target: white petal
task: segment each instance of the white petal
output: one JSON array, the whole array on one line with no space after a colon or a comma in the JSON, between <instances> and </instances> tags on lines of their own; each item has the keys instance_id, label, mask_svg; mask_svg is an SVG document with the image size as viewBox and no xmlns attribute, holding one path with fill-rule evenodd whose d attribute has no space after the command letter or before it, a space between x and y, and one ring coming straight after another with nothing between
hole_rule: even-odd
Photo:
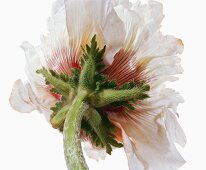
<instances>
[{"instance_id":1,"label":"white petal","mask_svg":"<svg viewBox=\"0 0 206 170\"><path fill-rule=\"evenodd\" d=\"M114 8L107 16L105 19L105 22L103 26L102 24L103 30L103 32L106 44L108 49L105 58L106 58L105 61L109 64L111 64L113 60L114 56L120 49L123 44L122 40L124 37L125 31L124 33L123 25L122 21L118 18L116 12L115 14ZM111 27L112 25L112 29Z\"/></svg>"},{"instance_id":2,"label":"white petal","mask_svg":"<svg viewBox=\"0 0 206 170\"><path fill-rule=\"evenodd\" d=\"M43 66L43 59L42 55L40 51L41 50L37 48L39 47L34 47L34 46L27 42L23 42L21 46L25 53L26 61L25 70L27 77L29 80L30 85L31 85L34 92L37 93L41 94L41 93L38 88L40 85L40 87L42 86L44 81L43 78L36 73L36 70Z\"/></svg>"},{"instance_id":3,"label":"white petal","mask_svg":"<svg viewBox=\"0 0 206 170\"><path fill-rule=\"evenodd\" d=\"M185 162L184 160L177 151L174 144L169 139L167 136L165 128L161 125L162 123L161 117L158 115L152 119L148 116L149 117L139 117L139 119L136 119L136 123L134 120L129 120L129 118L123 119L125 118L120 118L112 119L120 124L132 143L132 147L134 153L129 155L129 156L133 157L133 161L129 161L131 167L133 167L136 161L137 164L139 160L144 167L144 169L155 169L153 170L160 169L169 170L178 168L184 164ZM125 148L128 152L128 147L130 148L130 153L131 151L131 146L128 146L127 145L129 143L124 143L126 144ZM133 155L135 153L136 157Z\"/></svg>"},{"instance_id":4,"label":"white petal","mask_svg":"<svg viewBox=\"0 0 206 170\"><path fill-rule=\"evenodd\" d=\"M178 152L175 147L174 142L180 143L181 145L185 145L185 136L181 128L177 122L173 114L174 112L176 115L176 109L179 102L183 102L181 96L177 93L170 89L165 89L164 86L160 86L151 89L150 94L150 98L139 102L134 106L136 110L130 111L125 109L123 113L112 114L108 114L111 120L120 124L124 131L131 141L131 145L126 142L125 150L130 153L133 152L133 154L127 154L132 161L129 161L132 168L139 160L145 169L162 169L166 170L175 169L183 165L185 162ZM173 112L168 115L168 111ZM134 153L136 156L135 158Z\"/></svg>"},{"instance_id":5,"label":"white petal","mask_svg":"<svg viewBox=\"0 0 206 170\"><path fill-rule=\"evenodd\" d=\"M106 151L105 149L95 148L93 147L91 143L87 141L88 142L83 142L84 150L88 157L96 160L97 161L102 160L106 158Z\"/></svg>"},{"instance_id":6,"label":"white petal","mask_svg":"<svg viewBox=\"0 0 206 170\"><path fill-rule=\"evenodd\" d=\"M142 45L140 50L141 50L142 57L143 56L149 56L162 57L173 56L177 54L181 54L183 50L184 46L181 40L172 36L169 35L165 36L164 36L158 31L153 34L154 35L149 36L149 37Z\"/></svg>"},{"instance_id":7,"label":"white petal","mask_svg":"<svg viewBox=\"0 0 206 170\"><path fill-rule=\"evenodd\" d=\"M48 48L52 48L50 49L51 50L56 47L56 48L62 45L63 47L67 45L67 40L68 36L66 28L66 14L65 9L64 0L58 0L54 2L53 6L52 13L51 17L48 18L47 25L49 33L47 39L48 37L48 41L50 41L50 47Z\"/></svg>"},{"instance_id":8,"label":"white petal","mask_svg":"<svg viewBox=\"0 0 206 170\"><path fill-rule=\"evenodd\" d=\"M115 53L119 50L122 45L122 39L124 38L124 34L123 23L118 17L112 7L116 4L115 0L109 1L99 0L95 1L89 0L68 0L70 1L57 0L54 4L52 12L52 16L48 20L48 28L49 32L47 36L42 36L42 42L41 47L45 57L47 61L47 66L52 69L54 69L59 72L62 72L66 74L71 74L71 67L78 65L81 54L82 53L81 46L85 47L85 44L89 44L91 39L94 34L97 34L97 40L100 47L107 45L105 56L104 58L105 64L110 64L112 61Z\"/></svg>"},{"instance_id":9,"label":"white petal","mask_svg":"<svg viewBox=\"0 0 206 170\"><path fill-rule=\"evenodd\" d=\"M168 88L167 87L166 89L164 85L159 85L155 86L152 86L150 91L149 94L150 98L147 99L143 102L147 103L157 109L159 108L158 112L160 112L165 108L169 108L173 110L176 114L177 107L179 103L183 103L184 102L183 98L179 95L180 94L172 89Z\"/></svg>"},{"instance_id":10,"label":"white petal","mask_svg":"<svg viewBox=\"0 0 206 170\"><path fill-rule=\"evenodd\" d=\"M28 83L24 85L21 80L18 80L14 83L10 98L10 103L13 108L18 111L24 113L29 113L35 110L39 111L40 113L44 113L44 114L48 121L49 120L51 112L50 108L57 102L55 98L48 94L41 98L37 97L29 83ZM46 92L45 93L46 95Z\"/></svg>"},{"instance_id":11,"label":"white petal","mask_svg":"<svg viewBox=\"0 0 206 170\"><path fill-rule=\"evenodd\" d=\"M28 73L28 75L32 75L36 77L38 76L35 74L34 74L37 69L42 65L41 63L41 59L40 59L41 57L39 53L40 52L39 49L36 48L28 42L24 42L21 44L21 48L24 50L26 59L26 70Z\"/></svg>"},{"instance_id":12,"label":"white petal","mask_svg":"<svg viewBox=\"0 0 206 170\"><path fill-rule=\"evenodd\" d=\"M67 26L70 45L77 50L80 49L80 45L83 45L90 42L91 37L97 33L98 45L102 46L106 44L107 46L107 50L105 58L105 62L111 63L115 53L119 50L122 45L122 40L124 37L124 29L122 21L119 18L113 8L117 5L115 0L98 0L94 1L90 0L66 0L65 3L66 7L67 19Z\"/></svg>"},{"instance_id":13,"label":"white petal","mask_svg":"<svg viewBox=\"0 0 206 170\"><path fill-rule=\"evenodd\" d=\"M126 110L122 113L115 114L110 114L110 119L120 124L129 138L125 138L125 143L127 143L126 152L133 152L135 153L128 156L134 161L129 162L132 164L138 160L139 160L146 170L147 168L157 170L162 169L166 170L175 169L181 166L185 161L178 153L173 142L185 143L185 137L177 123L171 121L174 121L174 116L172 120L163 117L167 109L176 114L177 105L182 102L182 98L177 93L170 89L166 89L162 83L169 80L174 81L175 79L173 76L182 72L182 69L180 65L180 59L175 55L182 53L183 49L183 44L180 40L172 36L164 36L160 31L161 23L163 18L162 7L160 3L154 1L150 1L146 4L142 4L139 0L135 5L125 5L121 4L115 8L118 15L124 23L126 34L124 41L123 47L125 50L123 57L127 57L130 59L124 60L130 67L127 71L132 71L128 75L134 74L134 70L140 65L141 66L141 61L148 58L150 62L146 62L144 66L143 71L139 73L137 68L137 74L145 74L149 81L151 88L149 95L151 97L143 101L138 101L134 111L130 111ZM120 69L119 74L115 74L115 67L112 67L108 70L114 79L121 77L120 73L124 71L124 69ZM123 65L121 60L117 60ZM127 78L121 78L121 80L125 80ZM129 139L131 143L128 142Z\"/></svg>"},{"instance_id":14,"label":"white petal","mask_svg":"<svg viewBox=\"0 0 206 170\"><path fill-rule=\"evenodd\" d=\"M140 162L135 153L135 150L134 145L126 134L122 128L122 133L124 148L128 161L129 169L132 170L143 170L144 168L143 164Z\"/></svg>"},{"instance_id":15,"label":"white petal","mask_svg":"<svg viewBox=\"0 0 206 170\"><path fill-rule=\"evenodd\" d=\"M14 109L20 112L27 113L31 112L36 109L36 107L31 100L29 94L28 90L29 90L28 88L24 86L21 80L17 80L14 84L14 86L13 86L10 98L10 103L13 108Z\"/></svg>"},{"instance_id":16,"label":"white petal","mask_svg":"<svg viewBox=\"0 0 206 170\"><path fill-rule=\"evenodd\" d=\"M182 146L185 146L186 142L186 137L181 127L177 121L177 119L173 113L167 109L166 109L164 113L165 113L165 125L169 135L171 139L175 142L176 142Z\"/></svg>"},{"instance_id":17,"label":"white petal","mask_svg":"<svg viewBox=\"0 0 206 170\"><path fill-rule=\"evenodd\" d=\"M164 17L162 8L162 4L154 1L149 1L148 3L144 4L139 1L132 5L124 5L120 4L119 6L115 7L117 13L124 23L126 34L124 41L123 48L130 54L132 53L133 57L131 59L131 68L136 67L138 63L142 61L142 58L151 58L151 61L145 66L145 70L151 82L158 81L162 83L169 80L174 80L173 76L180 73L183 71L180 65L180 59L175 55L182 53L183 49L183 44L181 40L169 35L165 36L160 32L161 22Z\"/></svg>"},{"instance_id":18,"label":"white petal","mask_svg":"<svg viewBox=\"0 0 206 170\"><path fill-rule=\"evenodd\" d=\"M60 13L58 12L62 10L63 7L64 9L64 0L58 0L54 1L54 2L52 6L52 16L54 16L58 13Z\"/></svg>"},{"instance_id":19,"label":"white petal","mask_svg":"<svg viewBox=\"0 0 206 170\"><path fill-rule=\"evenodd\" d=\"M159 3L152 1L151 1L146 5L144 5L138 1L139 2L137 2L131 6L127 5L128 6L122 5L122 4L115 8L115 9L119 16L124 22L125 29L126 31L126 35L124 44L124 48L128 50L135 50L140 48L145 41L149 38L160 28L160 24L163 18L162 9L162 5Z\"/></svg>"}]
</instances>

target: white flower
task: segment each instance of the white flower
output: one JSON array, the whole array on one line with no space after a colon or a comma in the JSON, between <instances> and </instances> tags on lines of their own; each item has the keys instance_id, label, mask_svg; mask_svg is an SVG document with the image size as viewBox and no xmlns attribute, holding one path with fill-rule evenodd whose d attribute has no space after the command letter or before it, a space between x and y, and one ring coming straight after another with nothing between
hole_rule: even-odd
<instances>
[{"instance_id":1,"label":"white flower","mask_svg":"<svg viewBox=\"0 0 206 170\"><path fill-rule=\"evenodd\" d=\"M106 43L107 49L104 58L104 62L108 66L103 72L111 79L115 79L119 86L129 81L136 81L144 80L150 85L151 89L149 93L150 98L137 102L133 111L125 109L118 111L108 111L108 116L121 130L122 134L119 135L120 140L122 138L130 169L135 170L140 169L169 170L178 168L184 164L185 162L176 149L174 143L178 143L183 147L187 141L181 128L176 119L178 115L176 110L178 103L183 101L179 94L173 90L165 87L164 82L177 80L174 75L181 73L180 59L177 55L183 52L183 45L181 40L169 35L164 36L160 31L161 24L163 17L161 4L152 0L143 5L139 0L135 3L131 3L127 0L64 0L58 0L54 3L52 15L48 20L48 34L42 37L42 44L38 47L34 47L26 42L22 44L27 59L26 70L28 82L24 84L18 79L14 85L10 99L10 102L13 108L21 112L30 112L34 110L44 113L48 119L51 113L50 108L60 99L49 91L49 87L45 84L43 79L34 72L42 66L70 75L72 67L79 67L79 60L82 53L81 46L87 45L95 33L97 36L98 46L103 47Z\"/></svg>"}]
</instances>

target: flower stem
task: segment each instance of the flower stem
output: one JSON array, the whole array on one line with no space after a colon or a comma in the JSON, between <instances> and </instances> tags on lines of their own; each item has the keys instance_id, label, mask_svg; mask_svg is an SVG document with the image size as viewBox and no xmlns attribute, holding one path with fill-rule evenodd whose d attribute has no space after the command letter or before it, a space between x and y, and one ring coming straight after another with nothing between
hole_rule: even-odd
<instances>
[{"instance_id":1,"label":"flower stem","mask_svg":"<svg viewBox=\"0 0 206 170\"><path fill-rule=\"evenodd\" d=\"M87 170L88 168L84 158L81 146L80 134L81 122L82 118L84 113L88 107L86 103L85 102L86 95L78 95L74 100L74 101L69 111L66 116L66 120L65 120L63 133L64 135L64 149L65 157L68 169L69 170Z\"/></svg>"}]
</instances>

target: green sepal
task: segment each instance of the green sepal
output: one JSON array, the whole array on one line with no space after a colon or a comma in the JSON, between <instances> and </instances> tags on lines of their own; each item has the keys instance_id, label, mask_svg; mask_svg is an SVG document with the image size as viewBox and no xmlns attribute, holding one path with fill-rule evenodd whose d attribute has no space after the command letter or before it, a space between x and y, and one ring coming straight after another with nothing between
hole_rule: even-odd
<instances>
[{"instance_id":1,"label":"green sepal","mask_svg":"<svg viewBox=\"0 0 206 170\"><path fill-rule=\"evenodd\" d=\"M64 106L63 101L60 101L54 104L56 105L50 108L50 110L51 110L55 113L59 111L63 106L63 104ZM52 118L54 115L56 114L52 114Z\"/></svg>"},{"instance_id":2,"label":"green sepal","mask_svg":"<svg viewBox=\"0 0 206 170\"><path fill-rule=\"evenodd\" d=\"M120 102L115 102L111 103L111 106L118 107L118 106L122 106L130 110L135 110L134 106L131 106L133 105L128 102L130 101L118 101Z\"/></svg>"},{"instance_id":3,"label":"green sepal","mask_svg":"<svg viewBox=\"0 0 206 170\"><path fill-rule=\"evenodd\" d=\"M126 90L131 89L138 86L137 85L135 82L128 82L124 84L118 89L121 90Z\"/></svg>"},{"instance_id":4,"label":"green sepal","mask_svg":"<svg viewBox=\"0 0 206 170\"><path fill-rule=\"evenodd\" d=\"M68 95L67 94L71 89L71 85L69 83L65 82L61 79L60 75L56 73L57 72L51 70L49 71L45 68L43 66L43 68L36 71L36 73L41 74L44 76L46 83L46 84L51 85L56 89L55 91L62 94L64 96Z\"/></svg>"},{"instance_id":5,"label":"green sepal","mask_svg":"<svg viewBox=\"0 0 206 170\"><path fill-rule=\"evenodd\" d=\"M122 87L124 89L105 89L99 92L92 95L90 99L91 104L96 107L101 107L117 102L127 101L134 100L142 100L149 97L146 93L150 89L149 85L148 85L143 82L140 83L142 84L133 87L133 83L129 83ZM125 105L130 107L129 103Z\"/></svg>"},{"instance_id":6,"label":"green sepal","mask_svg":"<svg viewBox=\"0 0 206 170\"><path fill-rule=\"evenodd\" d=\"M91 41L91 45L86 45L86 49L82 48L83 50L83 56L81 57L80 64L82 68L82 72L81 72L79 84L82 89L89 90L100 89L100 83L97 83L96 79L95 81L95 76L99 74L99 73L105 66L102 61L103 61L103 56L105 52L106 48L106 46L104 46L104 48L100 50L99 49L97 46L96 35L94 35Z\"/></svg>"},{"instance_id":7,"label":"green sepal","mask_svg":"<svg viewBox=\"0 0 206 170\"><path fill-rule=\"evenodd\" d=\"M101 112L101 114L95 109L93 108L91 108L87 110L85 114L84 119L82 122L82 128L85 132L86 135L91 137L93 144L97 147L101 146L102 147L106 147L106 152L109 154L111 154L112 150L112 146L118 147L122 147L123 146L122 144L117 142L113 133L115 132L115 126L110 122L105 113Z\"/></svg>"},{"instance_id":8,"label":"green sepal","mask_svg":"<svg viewBox=\"0 0 206 170\"><path fill-rule=\"evenodd\" d=\"M73 68L72 70L73 78L72 76L73 79L74 87L77 87L79 82L80 74L81 70L80 72L80 69L77 68Z\"/></svg>"},{"instance_id":9,"label":"green sepal","mask_svg":"<svg viewBox=\"0 0 206 170\"><path fill-rule=\"evenodd\" d=\"M51 117L50 120L51 123L53 128L58 129L60 129L60 131L63 127L67 112L69 111L70 105L65 105L63 106L62 104L61 108L55 109L55 111Z\"/></svg>"}]
</instances>

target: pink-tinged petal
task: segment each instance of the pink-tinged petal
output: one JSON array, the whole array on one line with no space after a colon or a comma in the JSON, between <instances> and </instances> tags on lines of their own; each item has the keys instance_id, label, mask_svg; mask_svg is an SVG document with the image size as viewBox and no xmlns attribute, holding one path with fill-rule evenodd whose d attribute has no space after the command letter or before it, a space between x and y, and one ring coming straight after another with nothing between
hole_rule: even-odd
<instances>
[{"instance_id":1,"label":"pink-tinged petal","mask_svg":"<svg viewBox=\"0 0 206 170\"><path fill-rule=\"evenodd\" d=\"M135 52L126 51L122 49L115 55L113 63L107 68L102 72L106 74L107 74L110 79L113 79L117 81L118 85L121 85L125 83L130 81L134 81L137 83L142 80L144 80L148 83L151 81L152 77L148 74L147 67L152 58L150 57L146 57L138 60L134 60L134 55Z\"/></svg>"},{"instance_id":2,"label":"pink-tinged petal","mask_svg":"<svg viewBox=\"0 0 206 170\"><path fill-rule=\"evenodd\" d=\"M14 84L12 90L10 98L10 103L13 109L14 109L20 112L25 113L29 113L36 109L36 107L33 103L30 98L29 94L28 90L29 92L28 85L26 88L23 84L21 80L17 80Z\"/></svg>"},{"instance_id":3,"label":"pink-tinged petal","mask_svg":"<svg viewBox=\"0 0 206 170\"><path fill-rule=\"evenodd\" d=\"M162 169L166 170L175 169L179 167L185 163L184 159L180 155L176 149L174 143L175 142L179 143L180 145L184 145L186 141L185 135L176 120L175 114L178 115L176 112L177 105L183 101L181 97L178 93L171 89L167 89L162 85L156 87L152 87L149 94L151 98L141 101L136 101L135 108L135 110L129 110L125 109L117 112L109 111L108 115L111 120L117 124L119 124L122 129L123 133L125 132L129 139L131 143L128 142L123 135L123 141L126 145L125 147L126 152L131 152L134 154L127 154L129 159L133 160L130 163L131 169L139 160L146 170L147 168L156 169Z\"/></svg>"},{"instance_id":4,"label":"pink-tinged petal","mask_svg":"<svg viewBox=\"0 0 206 170\"><path fill-rule=\"evenodd\" d=\"M131 5L124 5L120 4L119 6L115 7L115 10L124 23L126 34L123 45L120 51L115 55L113 64L104 72L112 79L115 79L120 85L125 83L125 82L133 80L137 82L140 80L144 80L151 85L157 81L160 83L167 81L174 81L175 79L173 76L182 72L182 69L180 65L180 59L175 55L182 53L183 49L183 44L181 40L169 35L165 36L159 31L163 17L162 4L154 1L149 1L147 5L143 4L138 1L136 4Z\"/></svg>"},{"instance_id":5,"label":"pink-tinged petal","mask_svg":"<svg viewBox=\"0 0 206 170\"><path fill-rule=\"evenodd\" d=\"M67 74L71 74L71 68L75 67L79 67L79 59L82 54L81 46L83 47L87 44L89 44L92 36L97 33L97 40L100 47L107 45L107 50L105 54L104 61L107 64L112 62L115 53L119 50L122 45L122 40L125 34L124 33L123 24L115 12L113 8L116 4L116 1L104 0L99 0L95 1L89 0L71 0L67 1L60 0L56 1L52 11L52 16L48 20L48 28L49 32L47 36L42 36L42 45L41 43L42 50L46 59L46 66L51 69Z\"/></svg>"},{"instance_id":6,"label":"pink-tinged petal","mask_svg":"<svg viewBox=\"0 0 206 170\"><path fill-rule=\"evenodd\" d=\"M47 61L47 64L48 68L56 71L60 73L62 73L70 75L72 74L72 68L80 68L80 64L77 58L79 58L80 54L78 53L77 53L71 49L69 49L66 47L61 47L61 49L55 49L57 50L53 52Z\"/></svg>"},{"instance_id":7,"label":"pink-tinged petal","mask_svg":"<svg viewBox=\"0 0 206 170\"><path fill-rule=\"evenodd\" d=\"M45 84L44 78L35 72L37 70L43 66L45 66L45 62L46 62L42 52L41 51L39 47L35 47L29 43L27 42L23 42L21 46L25 53L26 61L25 71L28 79L29 81L29 85L34 93L38 99L39 100L46 101L47 98L53 100L54 100L48 88Z\"/></svg>"},{"instance_id":8,"label":"pink-tinged petal","mask_svg":"<svg viewBox=\"0 0 206 170\"><path fill-rule=\"evenodd\" d=\"M14 84L12 90L10 98L10 103L13 108L14 109L20 112L25 113L29 113L35 110L39 111L40 113L44 113L44 114L48 121L49 119L51 114L51 110L50 109L57 101L54 97L45 91L44 95L42 94L41 98L37 97L37 96L32 89L31 85L29 83L25 84L23 84L21 80L17 80Z\"/></svg>"},{"instance_id":9,"label":"pink-tinged petal","mask_svg":"<svg viewBox=\"0 0 206 170\"><path fill-rule=\"evenodd\" d=\"M170 140L167 135L161 113L157 114L147 111L147 114L144 109L138 110L138 108L135 108L135 111L129 111L125 110L124 114L116 114L115 116L111 114L110 118L115 122L119 123L124 131L131 141L133 147L125 145L126 149L128 147L133 150L136 157L134 160L138 159L144 167L145 170L149 168L154 169L160 169L169 170L178 168L186 162L184 160L177 151L174 144Z\"/></svg>"},{"instance_id":10,"label":"pink-tinged petal","mask_svg":"<svg viewBox=\"0 0 206 170\"><path fill-rule=\"evenodd\" d=\"M162 48L167 50L161 54L153 48L157 52L147 53L147 56L141 56L139 51L129 51L122 49L115 55L113 63L103 72L107 74L110 79L116 80L119 85L121 85L129 81L139 82L140 80L144 80L152 86L156 84L160 84L166 81L173 81L177 79L173 76L182 72L182 69L180 65L180 59L176 56L172 56L178 53L182 52L183 48L179 42L179 40L173 37L168 37L164 39L169 39L169 41L164 40L164 46L161 47ZM158 47L161 52L160 47Z\"/></svg>"},{"instance_id":11,"label":"pink-tinged petal","mask_svg":"<svg viewBox=\"0 0 206 170\"><path fill-rule=\"evenodd\" d=\"M68 39L68 35L66 25L66 14L65 9L64 0L58 0L54 3L51 17L48 18L48 24L47 22L48 31L49 31L47 35L41 37L41 49L43 52L45 60L46 60L45 65L47 67L50 69L56 70L57 72L61 72L67 74L71 74L71 68L76 65L79 65L79 61L77 61L78 55L80 55L75 52L75 49L71 49L68 45L69 40Z\"/></svg>"},{"instance_id":12,"label":"pink-tinged petal","mask_svg":"<svg viewBox=\"0 0 206 170\"><path fill-rule=\"evenodd\" d=\"M69 44L70 48L74 49L78 53L81 49L81 45L85 47L85 44L89 44L89 42L94 34L97 34L97 38L98 44L100 48L107 44L107 49L104 62L110 64L112 61L115 53L119 50L122 45L125 34L123 22L121 20L117 15L114 8L118 3L114 0L98 0L94 1L90 0L66 0L65 3L67 19L67 27L69 40Z\"/></svg>"}]
</instances>

